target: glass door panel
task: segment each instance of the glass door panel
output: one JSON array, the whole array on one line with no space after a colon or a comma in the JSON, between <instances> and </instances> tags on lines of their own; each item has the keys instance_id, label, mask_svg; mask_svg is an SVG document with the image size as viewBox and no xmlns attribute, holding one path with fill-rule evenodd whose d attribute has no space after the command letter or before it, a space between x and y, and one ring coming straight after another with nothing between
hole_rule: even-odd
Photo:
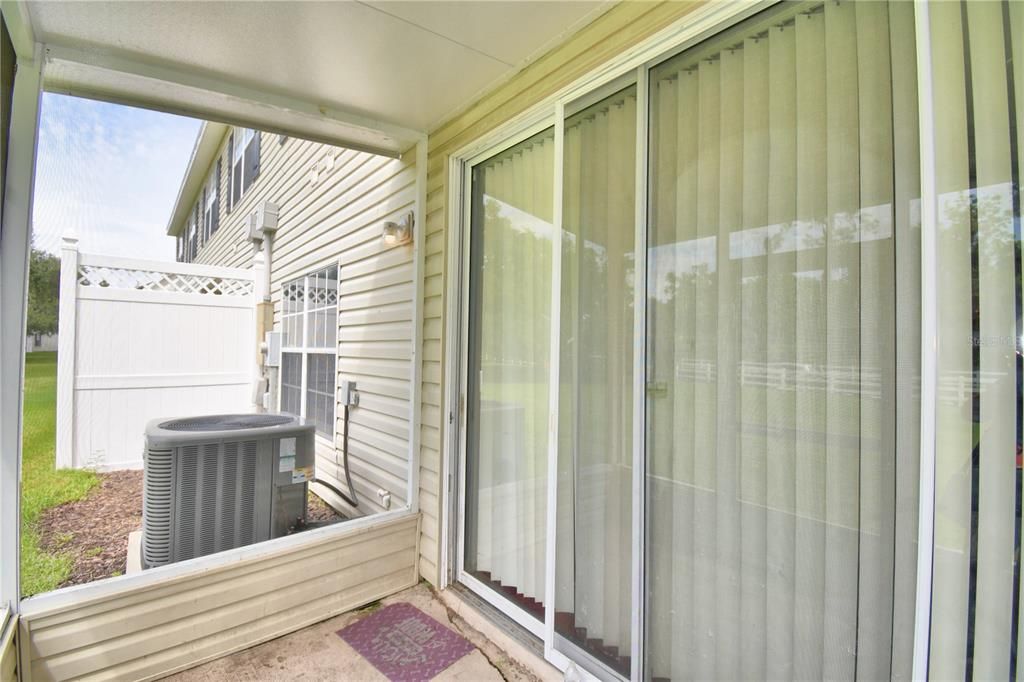
<instances>
[{"instance_id":1,"label":"glass door panel","mask_svg":"<svg viewBox=\"0 0 1024 682\"><path fill-rule=\"evenodd\" d=\"M547 490L547 469L552 290L554 133L550 128L474 166L471 171L471 232L470 237L467 396L467 438L465 470L463 569L492 598L499 597L522 616L542 621L544 616Z\"/></svg>"},{"instance_id":2,"label":"glass door panel","mask_svg":"<svg viewBox=\"0 0 1024 682\"><path fill-rule=\"evenodd\" d=\"M567 654L578 658L580 652L625 677L630 675L632 538L634 270L637 103L635 86L630 86L567 118L564 125L559 384L558 469L557 487L555 632L576 647L564 647Z\"/></svg>"},{"instance_id":3,"label":"glass door panel","mask_svg":"<svg viewBox=\"0 0 1024 682\"><path fill-rule=\"evenodd\" d=\"M912 623L913 601L894 600L895 585L913 585L915 548L906 527L897 524L897 481L902 510L916 508L917 403L919 316L916 117L912 4L830 2L786 6L761 15L660 65L651 71L650 208L648 267L646 614L646 675L660 679L887 679L902 672L891 666L905 642L893 642L893 622Z\"/></svg>"},{"instance_id":4,"label":"glass door panel","mask_svg":"<svg viewBox=\"0 0 1024 682\"><path fill-rule=\"evenodd\" d=\"M935 180L937 193L936 240L938 277L936 437L935 460L935 515L929 670L932 679L1024 679L1021 575L1022 479L1024 432L1024 280L1021 238L1021 172L1024 162L1024 3L939 3L929 8L936 141Z\"/></svg>"}]
</instances>

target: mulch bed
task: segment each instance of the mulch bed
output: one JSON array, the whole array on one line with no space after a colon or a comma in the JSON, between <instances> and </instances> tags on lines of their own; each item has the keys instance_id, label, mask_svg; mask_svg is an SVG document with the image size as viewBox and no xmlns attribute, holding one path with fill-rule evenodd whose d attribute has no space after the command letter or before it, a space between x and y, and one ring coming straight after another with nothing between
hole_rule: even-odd
<instances>
[{"instance_id":1,"label":"mulch bed","mask_svg":"<svg viewBox=\"0 0 1024 682\"><path fill-rule=\"evenodd\" d=\"M43 512L37 524L41 549L53 554L67 553L74 557L71 574L59 587L84 583L124 573L126 565L128 533L142 526L142 471L118 471L100 474L100 483L84 499L63 504Z\"/></svg>"},{"instance_id":2,"label":"mulch bed","mask_svg":"<svg viewBox=\"0 0 1024 682\"><path fill-rule=\"evenodd\" d=\"M41 549L52 554L68 553L74 558L71 573L59 587L81 584L125 573L126 566L128 533L141 528L143 471L117 471L98 474L101 482L84 499L60 505L42 512L36 527L39 534ZM328 505L311 493L308 498L307 515L309 521L327 522L344 519Z\"/></svg>"}]
</instances>

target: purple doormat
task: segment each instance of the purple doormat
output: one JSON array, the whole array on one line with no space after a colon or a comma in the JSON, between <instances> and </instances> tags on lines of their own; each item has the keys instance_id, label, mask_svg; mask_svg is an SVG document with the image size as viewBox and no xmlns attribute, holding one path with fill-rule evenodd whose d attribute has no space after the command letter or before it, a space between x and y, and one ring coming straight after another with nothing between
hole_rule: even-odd
<instances>
[{"instance_id":1,"label":"purple doormat","mask_svg":"<svg viewBox=\"0 0 1024 682\"><path fill-rule=\"evenodd\" d=\"M417 682L429 680L474 649L469 642L408 603L400 602L385 607L337 632L338 635L393 682Z\"/></svg>"}]
</instances>

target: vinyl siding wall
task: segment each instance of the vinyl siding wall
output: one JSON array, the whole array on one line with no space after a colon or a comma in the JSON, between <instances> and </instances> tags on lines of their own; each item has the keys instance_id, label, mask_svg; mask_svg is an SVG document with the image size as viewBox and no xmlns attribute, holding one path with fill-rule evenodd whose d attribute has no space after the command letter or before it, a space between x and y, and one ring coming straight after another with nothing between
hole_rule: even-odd
<instances>
[{"instance_id":1,"label":"vinyl siding wall","mask_svg":"<svg viewBox=\"0 0 1024 682\"><path fill-rule=\"evenodd\" d=\"M263 199L276 203L280 209L279 227L273 242L271 292L276 330L280 330L282 284L331 263L340 263L337 379L356 381L361 403L350 412L350 462L353 481L359 501L358 515L383 511L378 490L391 492L391 510L406 504L409 469L413 324L414 320L413 245L385 247L380 239L383 221L397 221L415 205L415 148L398 160L297 139L262 132L259 175L237 205L228 213L227 134L217 158L222 158L220 228L199 251L195 262L251 268L255 249L248 237L247 217ZM317 476L344 490L344 469L340 466L343 429L342 407L336 406L335 443L317 438ZM322 487L314 490L345 513L354 513L344 502Z\"/></svg>"},{"instance_id":2,"label":"vinyl siding wall","mask_svg":"<svg viewBox=\"0 0 1024 682\"><path fill-rule=\"evenodd\" d=\"M102 592L103 582L81 586L56 605L51 595L23 601L21 619L21 661L29 661L23 672L29 681L76 679L135 680L157 678L265 641L363 605L416 584L417 516L409 515L368 528L355 529L339 538L335 533L300 546L263 546L262 555L208 569L199 569L154 584L120 590L115 594Z\"/></svg>"},{"instance_id":3,"label":"vinyl siding wall","mask_svg":"<svg viewBox=\"0 0 1024 682\"><path fill-rule=\"evenodd\" d=\"M696 2L628 2L617 5L429 135L428 164L424 302L420 476L421 541L420 574L437 585L441 554L442 482L447 474L444 467L442 436L444 430L443 393L447 368L443 367L447 276L447 232L450 224L448 174L449 155L455 151L492 131L535 104L557 92L638 42L669 25L702 3Z\"/></svg>"}]
</instances>

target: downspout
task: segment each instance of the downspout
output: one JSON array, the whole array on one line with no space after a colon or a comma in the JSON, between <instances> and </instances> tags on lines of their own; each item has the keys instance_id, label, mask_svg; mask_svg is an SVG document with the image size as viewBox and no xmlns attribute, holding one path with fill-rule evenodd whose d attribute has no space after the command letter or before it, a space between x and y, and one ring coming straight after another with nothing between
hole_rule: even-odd
<instances>
[{"instance_id":1,"label":"downspout","mask_svg":"<svg viewBox=\"0 0 1024 682\"><path fill-rule=\"evenodd\" d=\"M262 233L262 247L264 259L263 278L263 284L262 291L263 295L262 302L268 304L271 302L271 282L272 252L273 232L265 230Z\"/></svg>"},{"instance_id":2,"label":"downspout","mask_svg":"<svg viewBox=\"0 0 1024 682\"><path fill-rule=\"evenodd\" d=\"M256 374L253 390L253 407L256 412L265 412L276 408L277 368L270 366L268 362L268 349L265 341L267 333L273 330L273 307L271 295L272 247L273 234L277 226L277 207L269 202L264 202L255 212L248 217L250 239L254 247L253 264L254 270L259 271L254 279L255 316Z\"/></svg>"},{"instance_id":3,"label":"downspout","mask_svg":"<svg viewBox=\"0 0 1024 682\"><path fill-rule=\"evenodd\" d=\"M263 237L264 267L263 274L263 299L260 303L259 315L262 325L260 339L265 338L266 332L272 332L274 327L273 312L273 305L271 296L272 250L273 232L264 230ZM279 367L264 365L264 378L266 382L266 401L262 406L264 411L275 411L278 404L278 379ZM261 357L265 360L268 354L264 353Z\"/></svg>"}]
</instances>

